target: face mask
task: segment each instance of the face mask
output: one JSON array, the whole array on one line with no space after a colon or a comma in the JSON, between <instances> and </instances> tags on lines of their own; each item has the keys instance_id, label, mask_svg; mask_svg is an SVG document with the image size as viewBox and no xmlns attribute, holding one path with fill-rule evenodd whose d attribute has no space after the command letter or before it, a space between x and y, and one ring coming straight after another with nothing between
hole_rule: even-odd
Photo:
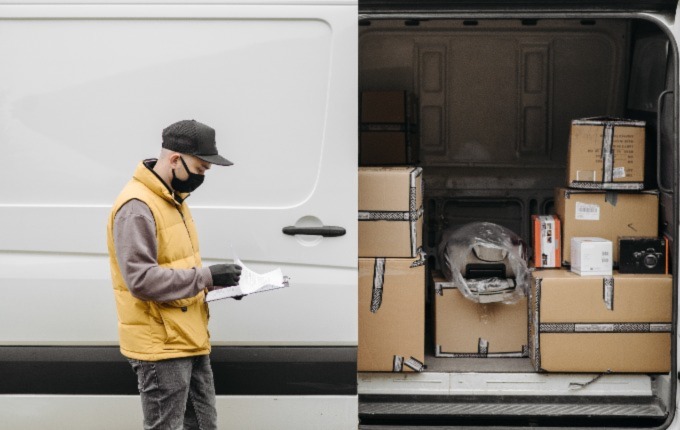
<instances>
[{"instance_id":1,"label":"face mask","mask_svg":"<svg viewBox=\"0 0 680 430\"><path fill-rule=\"evenodd\" d=\"M184 193L188 193L192 192L202 184L204 179L204 175L193 173L189 170L187 165L184 161L182 157L179 157L185 169L189 176L186 180L181 180L176 177L174 169L172 170L173 178L171 182L171 186L175 191Z\"/></svg>"}]
</instances>

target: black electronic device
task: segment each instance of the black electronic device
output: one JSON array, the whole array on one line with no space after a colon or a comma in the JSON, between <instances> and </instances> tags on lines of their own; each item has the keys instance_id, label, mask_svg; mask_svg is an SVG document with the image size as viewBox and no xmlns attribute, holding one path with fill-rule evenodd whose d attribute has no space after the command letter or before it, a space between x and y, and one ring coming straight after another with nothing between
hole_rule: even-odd
<instances>
[{"instance_id":1,"label":"black electronic device","mask_svg":"<svg viewBox=\"0 0 680 430\"><path fill-rule=\"evenodd\" d=\"M478 263L476 264L472 263L466 265L465 277L469 279L499 278L504 279L506 278L506 266L502 263Z\"/></svg>"},{"instance_id":2,"label":"black electronic device","mask_svg":"<svg viewBox=\"0 0 680 430\"><path fill-rule=\"evenodd\" d=\"M619 240L619 273L666 274L668 269L667 252L667 240L663 238L621 237Z\"/></svg>"}]
</instances>

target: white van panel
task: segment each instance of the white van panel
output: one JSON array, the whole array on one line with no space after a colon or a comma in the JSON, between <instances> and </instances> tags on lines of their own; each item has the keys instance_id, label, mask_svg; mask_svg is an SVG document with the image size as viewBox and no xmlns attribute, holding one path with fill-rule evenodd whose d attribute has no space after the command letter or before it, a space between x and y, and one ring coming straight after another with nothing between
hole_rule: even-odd
<instances>
[{"instance_id":1,"label":"white van panel","mask_svg":"<svg viewBox=\"0 0 680 430\"><path fill-rule=\"evenodd\" d=\"M355 396L217 396L216 403L218 418L218 429L230 429L267 430L288 428L298 430L348 430L357 428L358 404ZM0 414L3 418L3 428L10 428L14 430L32 430L41 428L79 430L89 430L95 428L99 430L135 430L141 428L142 420L141 404L138 396L0 396Z\"/></svg>"},{"instance_id":2,"label":"white van panel","mask_svg":"<svg viewBox=\"0 0 680 430\"><path fill-rule=\"evenodd\" d=\"M0 225L7 226L0 240L0 288L4 298L0 315L0 344L111 344L117 342L115 310L110 284L104 231L111 204L141 159L158 156L162 128L179 119L195 118L216 128L219 151L236 164L230 168L212 168L204 185L188 200L198 226L205 265L225 261L237 256L257 272L279 267L292 279L288 289L212 305L211 333L214 344L315 345L357 345L356 277L356 128L357 102L356 7L333 6L155 6L105 5L19 6L0 6L0 57L7 59L0 68L0 137L4 158L0 181L10 185L0 198ZM286 236L283 226L342 226L348 232L342 237Z\"/></svg>"}]
</instances>

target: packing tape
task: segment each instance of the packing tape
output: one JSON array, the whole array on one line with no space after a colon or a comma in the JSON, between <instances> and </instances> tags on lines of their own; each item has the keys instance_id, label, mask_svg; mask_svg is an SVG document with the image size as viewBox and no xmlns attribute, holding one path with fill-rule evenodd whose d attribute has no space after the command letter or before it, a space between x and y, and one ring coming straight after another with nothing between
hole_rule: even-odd
<instances>
[{"instance_id":1,"label":"packing tape","mask_svg":"<svg viewBox=\"0 0 680 430\"><path fill-rule=\"evenodd\" d=\"M376 258L374 266L374 273L372 294L371 307L370 309L371 313L376 313L380 307L382 302L383 287L384 283L385 262L385 258Z\"/></svg>"},{"instance_id":2,"label":"packing tape","mask_svg":"<svg viewBox=\"0 0 680 430\"><path fill-rule=\"evenodd\" d=\"M613 143L614 127L611 122L607 122L604 127L602 148L601 153L603 161L603 177L602 182L612 182L614 158L613 149L612 150Z\"/></svg>"},{"instance_id":3,"label":"packing tape","mask_svg":"<svg viewBox=\"0 0 680 430\"><path fill-rule=\"evenodd\" d=\"M671 323L541 323L538 330L542 333L633 333L671 333Z\"/></svg>"},{"instance_id":4,"label":"packing tape","mask_svg":"<svg viewBox=\"0 0 680 430\"><path fill-rule=\"evenodd\" d=\"M613 312L614 304L614 277L603 277L603 300L607 309Z\"/></svg>"},{"instance_id":5,"label":"packing tape","mask_svg":"<svg viewBox=\"0 0 680 430\"><path fill-rule=\"evenodd\" d=\"M411 217L410 230L411 250L414 257L417 253L417 234L416 221L422 214L422 204L420 208L417 207L417 182L420 177L422 186L422 173L423 171L421 167L416 167L410 172L409 206L410 213L416 215Z\"/></svg>"},{"instance_id":6,"label":"packing tape","mask_svg":"<svg viewBox=\"0 0 680 430\"><path fill-rule=\"evenodd\" d=\"M478 354L484 357L488 355L489 351L489 341L485 339L479 337L478 342Z\"/></svg>"},{"instance_id":7,"label":"packing tape","mask_svg":"<svg viewBox=\"0 0 680 430\"><path fill-rule=\"evenodd\" d=\"M408 367L417 372L422 372L425 368L424 363L421 362L415 358L411 356L411 357L403 362L404 365Z\"/></svg>"},{"instance_id":8,"label":"packing tape","mask_svg":"<svg viewBox=\"0 0 680 430\"><path fill-rule=\"evenodd\" d=\"M644 184L640 182L613 182L605 183L601 182L583 181L570 181L572 182L568 185L573 188L587 190L610 190L633 191L639 191L644 189Z\"/></svg>"},{"instance_id":9,"label":"packing tape","mask_svg":"<svg viewBox=\"0 0 680 430\"><path fill-rule=\"evenodd\" d=\"M393 371L396 372L401 372L403 368L403 364L404 360L402 356L394 355L393 360Z\"/></svg>"}]
</instances>

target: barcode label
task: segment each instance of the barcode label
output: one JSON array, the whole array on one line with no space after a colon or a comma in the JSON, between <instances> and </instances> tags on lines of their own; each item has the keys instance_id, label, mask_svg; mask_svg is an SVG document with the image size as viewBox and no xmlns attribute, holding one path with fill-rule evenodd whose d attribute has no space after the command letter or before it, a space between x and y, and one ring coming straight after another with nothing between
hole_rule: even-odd
<instances>
[{"instance_id":1,"label":"barcode label","mask_svg":"<svg viewBox=\"0 0 680 430\"><path fill-rule=\"evenodd\" d=\"M580 202L576 202L575 209L575 219L580 220L590 220L599 221L600 217L600 209L599 205L593 204L588 204Z\"/></svg>"}]
</instances>

